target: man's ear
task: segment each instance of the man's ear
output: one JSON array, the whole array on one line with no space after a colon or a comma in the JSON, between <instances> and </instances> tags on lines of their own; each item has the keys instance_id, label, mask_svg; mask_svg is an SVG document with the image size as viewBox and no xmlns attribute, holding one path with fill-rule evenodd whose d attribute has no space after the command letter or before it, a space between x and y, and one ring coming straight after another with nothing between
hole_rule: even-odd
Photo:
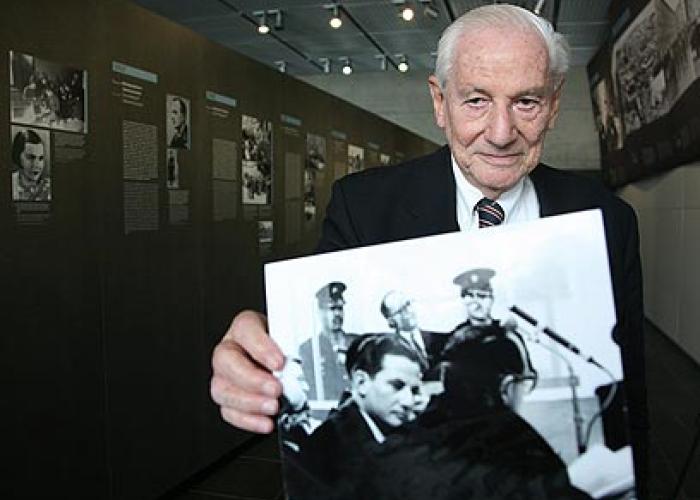
<instances>
[{"instance_id":1,"label":"man's ear","mask_svg":"<svg viewBox=\"0 0 700 500\"><path fill-rule=\"evenodd\" d=\"M547 128L551 130L554 126L559 113L560 105L560 100L563 87L564 83L563 79L557 86L552 96L552 101L550 117L548 118Z\"/></svg>"},{"instance_id":2,"label":"man's ear","mask_svg":"<svg viewBox=\"0 0 700 500\"><path fill-rule=\"evenodd\" d=\"M445 112L444 108L446 99L440 84L436 76L435 75L431 75L428 80L431 95L433 104L435 120L438 127L443 128L445 124Z\"/></svg>"},{"instance_id":3,"label":"man's ear","mask_svg":"<svg viewBox=\"0 0 700 500\"><path fill-rule=\"evenodd\" d=\"M357 370L352 373L351 378L351 383L353 390L358 396L363 397L366 395L371 378L368 373L363 370Z\"/></svg>"}]
</instances>

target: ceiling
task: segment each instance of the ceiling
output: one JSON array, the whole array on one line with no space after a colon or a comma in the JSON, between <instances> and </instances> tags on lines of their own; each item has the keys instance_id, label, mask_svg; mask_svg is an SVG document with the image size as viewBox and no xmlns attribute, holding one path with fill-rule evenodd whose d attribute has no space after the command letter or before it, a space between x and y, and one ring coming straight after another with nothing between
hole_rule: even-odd
<instances>
[{"instance_id":1,"label":"ceiling","mask_svg":"<svg viewBox=\"0 0 700 500\"><path fill-rule=\"evenodd\" d=\"M132 0L137 4L186 27L213 41L268 65L282 69L292 75L316 75L324 73L324 59L329 60L331 73L340 72L342 58L350 58L355 72L382 72L382 56L386 58L386 71L395 71L401 55L406 57L412 70L424 73L432 70L437 42L442 31L454 18L475 7L495 2L486 0L408 0L416 12L415 18L408 23L398 16L400 0L267 0ZM585 65L606 38L608 31L607 12L610 0L544 0L540 14L553 21L559 32L564 33L572 48L572 65ZM256 28L260 17L256 12L281 10L282 26L266 35L257 34ZM331 11L326 7L339 4L343 25L338 29L332 29L328 23ZM533 9L540 0L517 0L508 2ZM425 15L424 10L429 4L435 11L433 16ZM268 16L269 24L274 25L277 16L273 13Z\"/></svg>"}]
</instances>

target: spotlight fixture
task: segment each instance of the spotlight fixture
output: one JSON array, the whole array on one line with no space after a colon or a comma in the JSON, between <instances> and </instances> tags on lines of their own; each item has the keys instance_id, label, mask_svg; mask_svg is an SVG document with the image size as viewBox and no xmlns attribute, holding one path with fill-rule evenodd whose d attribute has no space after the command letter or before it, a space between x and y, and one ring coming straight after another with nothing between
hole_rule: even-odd
<instances>
[{"instance_id":1,"label":"spotlight fixture","mask_svg":"<svg viewBox=\"0 0 700 500\"><path fill-rule=\"evenodd\" d=\"M387 56L383 54L378 54L374 56L376 57L375 58L379 60L380 64L380 70L382 71L386 71L387 67Z\"/></svg>"},{"instance_id":2,"label":"spotlight fixture","mask_svg":"<svg viewBox=\"0 0 700 500\"><path fill-rule=\"evenodd\" d=\"M399 59L399 64L398 62L397 68L400 72L404 73L408 71L409 69L409 64L408 64L406 56L401 54L397 54L395 57Z\"/></svg>"},{"instance_id":3,"label":"spotlight fixture","mask_svg":"<svg viewBox=\"0 0 700 500\"><path fill-rule=\"evenodd\" d=\"M268 34L271 28L270 27L267 20L267 15L266 11L257 11L252 14L260 19L257 28L257 32L262 35Z\"/></svg>"},{"instance_id":4,"label":"spotlight fixture","mask_svg":"<svg viewBox=\"0 0 700 500\"><path fill-rule=\"evenodd\" d=\"M271 30L271 26L268 20L268 16L274 16L274 29L279 30L283 29L283 24L282 11L279 9L272 9L268 10L255 11L251 14L259 19L258 25L256 29L258 33L263 35L268 34Z\"/></svg>"},{"instance_id":5,"label":"spotlight fixture","mask_svg":"<svg viewBox=\"0 0 700 500\"><path fill-rule=\"evenodd\" d=\"M432 0L419 0L423 6L423 12L424 16L429 18L433 20L437 20L440 14L437 8L433 4Z\"/></svg>"},{"instance_id":6,"label":"spotlight fixture","mask_svg":"<svg viewBox=\"0 0 700 500\"><path fill-rule=\"evenodd\" d=\"M544 6L545 0L538 0L538 1L534 9L533 8L533 13L534 13L539 16L541 15L541 11L543 6Z\"/></svg>"},{"instance_id":7,"label":"spotlight fixture","mask_svg":"<svg viewBox=\"0 0 700 500\"><path fill-rule=\"evenodd\" d=\"M338 59L340 60L340 61L343 65L341 69L342 73L343 74L347 76L353 73L353 69L350 58L348 57L342 57Z\"/></svg>"},{"instance_id":8,"label":"spotlight fixture","mask_svg":"<svg viewBox=\"0 0 700 500\"><path fill-rule=\"evenodd\" d=\"M286 73L287 68L287 64L286 61L282 60L278 60L280 61L275 61L274 63L280 73Z\"/></svg>"},{"instance_id":9,"label":"spotlight fixture","mask_svg":"<svg viewBox=\"0 0 700 500\"><path fill-rule=\"evenodd\" d=\"M331 62L330 58L324 58L319 58L318 61L322 66L323 70L323 73L326 74L330 73L331 69Z\"/></svg>"},{"instance_id":10,"label":"spotlight fixture","mask_svg":"<svg viewBox=\"0 0 700 500\"><path fill-rule=\"evenodd\" d=\"M392 0L392 4L399 6L399 15L403 20L408 22L414 19L415 13L409 2L406 0Z\"/></svg>"},{"instance_id":11,"label":"spotlight fixture","mask_svg":"<svg viewBox=\"0 0 700 500\"><path fill-rule=\"evenodd\" d=\"M324 5L324 9L325 8L331 11L331 16L329 20L329 25L334 29L339 29L342 25L342 20L340 16L339 8L337 4L330 4L328 5Z\"/></svg>"}]
</instances>

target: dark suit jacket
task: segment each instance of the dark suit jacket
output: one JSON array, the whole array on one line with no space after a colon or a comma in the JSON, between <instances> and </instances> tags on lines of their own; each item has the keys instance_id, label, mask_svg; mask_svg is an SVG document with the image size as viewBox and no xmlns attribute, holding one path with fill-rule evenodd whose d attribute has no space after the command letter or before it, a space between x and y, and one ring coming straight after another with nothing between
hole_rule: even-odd
<instances>
[{"instance_id":1,"label":"dark suit jacket","mask_svg":"<svg viewBox=\"0 0 700 500\"><path fill-rule=\"evenodd\" d=\"M393 167L370 169L341 179L335 183L327 210L318 251L323 252L439 234L459 230L456 215L456 187L451 167L449 147L444 147L431 154ZM646 476L646 438L647 422L644 360L642 330L643 313L641 269L639 255L639 241L636 217L631 207L608 191L598 182L540 164L530 174L538 199L542 218L587 209L600 208L603 215L615 303L618 319L614 337L621 347L627 394L630 405L630 417L638 478Z\"/></svg>"}]
</instances>

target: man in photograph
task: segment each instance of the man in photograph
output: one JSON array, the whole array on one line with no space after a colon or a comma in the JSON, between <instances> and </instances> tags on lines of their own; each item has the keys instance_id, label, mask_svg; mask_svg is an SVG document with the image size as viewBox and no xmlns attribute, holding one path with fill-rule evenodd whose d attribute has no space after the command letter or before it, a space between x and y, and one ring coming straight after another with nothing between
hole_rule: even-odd
<instances>
[{"instance_id":1,"label":"man in photograph","mask_svg":"<svg viewBox=\"0 0 700 500\"><path fill-rule=\"evenodd\" d=\"M168 108L169 124L169 135L168 148L189 149L188 106L184 99L176 96L170 96Z\"/></svg>"},{"instance_id":2,"label":"man in photograph","mask_svg":"<svg viewBox=\"0 0 700 500\"><path fill-rule=\"evenodd\" d=\"M51 186L46 157L47 149L41 137L34 130L27 128L16 133L12 143L12 158L15 170L12 174L12 192L14 201L51 201Z\"/></svg>"},{"instance_id":3,"label":"man in photograph","mask_svg":"<svg viewBox=\"0 0 700 500\"><path fill-rule=\"evenodd\" d=\"M349 379L345 367L345 358L348 346L356 336L345 332L343 327L345 315L345 302L343 294L347 286L341 282L333 281L320 288L316 294L317 310L322 330L316 335L302 343L299 349L300 355L303 362L304 376L310 386L309 399L314 400L337 400L345 389L349 388Z\"/></svg>"},{"instance_id":4,"label":"man in photograph","mask_svg":"<svg viewBox=\"0 0 700 500\"><path fill-rule=\"evenodd\" d=\"M287 473L290 498L324 499L382 498L369 495L376 487L364 490L370 484L363 481L368 463L375 460L388 437L402 432L404 427L415 420L420 410L422 397L421 390L422 366L417 354L393 334L371 334L361 335L353 341L347 352L346 367L351 380L350 397L316 429L302 445L300 455L288 457Z\"/></svg>"},{"instance_id":5,"label":"man in photograph","mask_svg":"<svg viewBox=\"0 0 700 500\"><path fill-rule=\"evenodd\" d=\"M516 411L525 392L533 387L537 377L524 341L515 329L515 325L502 324L491 316L494 298L491 280L496 272L487 268L475 268L459 274L452 282L460 288L460 293L468 318L454 329L441 355L444 365L446 402L450 414L464 415L501 409L505 405Z\"/></svg>"},{"instance_id":6,"label":"man in photograph","mask_svg":"<svg viewBox=\"0 0 700 500\"><path fill-rule=\"evenodd\" d=\"M448 145L433 153L390 168L368 169L356 175L347 175L334 184L317 250L325 252L451 232L483 230L480 207L486 203L501 216L494 223L511 224L593 208L602 210L617 318L613 337L620 346L630 403L630 423L635 446L638 486L643 487L646 476L647 416L642 328L643 320L642 286L637 223L632 208L596 182L540 163L545 137L557 119L562 89L569 62L569 51L565 39L545 20L521 7L496 3L469 10L446 29L439 41L435 72L428 80L437 124L444 130ZM220 405L223 418L237 427L264 433L271 433L281 387L269 371L278 370L285 361L278 345L267 335L264 315L246 310L238 315L213 354L212 398Z\"/></svg>"},{"instance_id":7,"label":"man in photograph","mask_svg":"<svg viewBox=\"0 0 700 500\"><path fill-rule=\"evenodd\" d=\"M440 360L440 355L449 336L447 333L439 333L426 331L419 328L416 312L412 301L407 295L400 291L392 290L384 296L380 306L380 311L387 321L388 325L404 343L416 352L426 368L433 368Z\"/></svg>"}]
</instances>

